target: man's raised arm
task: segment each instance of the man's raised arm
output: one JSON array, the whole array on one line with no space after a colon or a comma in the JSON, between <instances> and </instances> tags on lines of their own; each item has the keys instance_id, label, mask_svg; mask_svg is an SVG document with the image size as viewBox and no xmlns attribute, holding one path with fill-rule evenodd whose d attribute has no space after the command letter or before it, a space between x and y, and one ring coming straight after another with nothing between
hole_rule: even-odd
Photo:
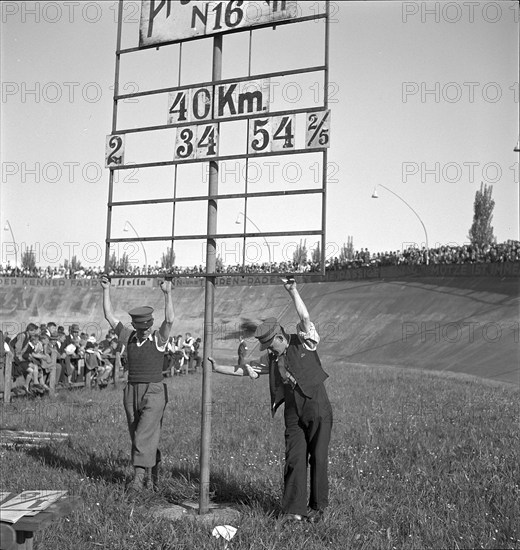
<instances>
[{"instance_id":1,"label":"man's raised arm","mask_svg":"<svg viewBox=\"0 0 520 550\"><path fill-rule=\"evenodd\" d=\"M287 290L293 301L295 308L300 319L303 331L307 333L311 329L311 325L310 316L308 311L297 289L295 280L290 278L284 285L285 289Z\"/></svg>"},{"instance_id":2,"label":"man's raised arm","mask_svg":"<svg viewBox=\"0 0 520 550\"><path fill-rule=\"evenodd\" d=\"M103 310L105 318L109 324L114 330L119 323L119 320L115 316L113 312L110 295L110 280L107 275L103 274L100 281L103 291Z\"/></svg>"},{"instance_id":3,"label":"man's raised arm","mask_svg":"<svg viewBox=\"0 0 520 550\"><path fill-rule=\"evenodd\" d=\"M159 330L159 334L163 342L166 342L170 334L174 319L174 310L172 301L171 296L172 288L171 281L165 281L160 282L160 288L164 295L165 303L165 318Z\"/></svg>"}]
</instances>

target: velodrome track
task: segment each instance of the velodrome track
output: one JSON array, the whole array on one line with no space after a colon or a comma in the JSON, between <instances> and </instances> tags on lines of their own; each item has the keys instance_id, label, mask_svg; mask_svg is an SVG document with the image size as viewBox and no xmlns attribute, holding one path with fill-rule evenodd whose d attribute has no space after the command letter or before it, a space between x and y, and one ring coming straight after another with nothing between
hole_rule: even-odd
<instances>
[{"instance_id":1,"label":"velodrome track","mask_svg":"<svg viewBox=\"0 0 520 550\"><path fill-rule=\"evenodd\" d=\"M514 277L498 277L407 277L386 279L300 284L300 291L322 338L320 354L328 372L336 368L348 368L348 364L383 365L462 373L510 383L520 383L519 350L519 280ZM13 335L30 321L43 322L52 320L67 327L73 322L79 323L82 330L102 337L108 327L102 316L102 294L99 286L56 288L3 285L0 289L0 317L3 330ZM288 295L281 285L217 287L215 297L214 356L224 362L233 362L236 356L237 337L241 330L250 328L264 318L275 315L282 324L294 327L295 315ZM176 317L172 334L183 334L188 331L201 337L204 306L204 290L200 287L190 288L175 288L173 295ZM158 311L157 320L162 314L164 301L159 288L120 287L112 289L112 299L116 313L125 323L129 320L126 311L139 305L150 304ZM256 358L255 341L249 340L249 353Z\"/></svg>"}]
</instances>

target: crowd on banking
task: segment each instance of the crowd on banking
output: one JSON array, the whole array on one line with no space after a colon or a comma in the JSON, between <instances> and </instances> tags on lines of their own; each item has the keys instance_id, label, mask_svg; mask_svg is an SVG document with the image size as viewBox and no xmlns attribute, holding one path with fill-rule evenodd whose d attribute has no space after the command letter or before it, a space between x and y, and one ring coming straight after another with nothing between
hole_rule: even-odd
<instances>
[{"instance_id":1,"label":"crowd on banking","mask_svg":"<svg viewBox=\"0 0 520 550\"><path fill-rule=\"evenodd\" d=\"M5 364L6 355L10 353L12 368L11 378L14 385L14 393L18 395L33 395L44 394L50 390L51 372L54 371L56 388L72 388L76 383L85 384L89 372L89 380L100 388L106 387L111 376L123 376L126 369L126 347L118 338L114 330L110 329L102 340L98 340L95 334L82 333L78 324L72 324L67 330L53 321L41 324L29 323L25 330L15 335L4 334L0 330L0 363ZM163 370L165 376L197 371L201 364L201 338L192 337L189 332L184 337L180 335L170 337L165 348Z\"/></svg>"},{"instance_id":2,"label":"crowd on banking","mask_svg":"<svg viewBox=\"0 0 520 550\"><path fill-rule=\"evenodd\" d=\"M332 271L372 267L399 265L498 263L520 261L520 241L510 240L503 243L496 243L482 248L472 245L452 246L448 245L435 248L420 248L412 246L401 250L372 253L366 248L326 260L326 271ZM28 269L8 265L0 265L0 277L21 277L56 278L98 278L104 271L103 267L82 268L74 271L61 266L36 267ZM320 263L311 260L292 261L229 265L218 265L215 272L228 274L245 272L286 273L304 273L320 271ZM168 269L161 267L158 263L154 266L131 266L125 270L115 269L110 272L110 276L129 275L145 277L150 275L192 275L202 274L206 271L203 265L188 267L175 266Z\"/></svg>"}]
</instances>

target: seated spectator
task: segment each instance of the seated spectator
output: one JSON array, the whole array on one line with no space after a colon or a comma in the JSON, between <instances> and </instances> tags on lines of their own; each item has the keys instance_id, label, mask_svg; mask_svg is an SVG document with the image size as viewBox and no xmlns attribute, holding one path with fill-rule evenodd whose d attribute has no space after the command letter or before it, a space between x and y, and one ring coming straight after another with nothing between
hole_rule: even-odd
<instances>
[{"instance_id":1,"label":"seated spectator","mask_svg":"<svg viewBox=\"0 0 520 550\"><path fill-rule=\"evenodd\" d=\"M162 371L164 376L173 376L175 373L173 366L174 362L174 356L175 346L174 339L171 335L167 341L165 348L163 367Z\"/></svg>"},{"instance_id":2,"label":"seated spectator","mask_svg":"<svg viewBox=\"0 0 520 550\"><path fill-rule=\"evenodd\" d=\"M174 340L173 349L173 362L172 367L174 370L174 374L180 374L183 365L184 365L186 358L185 354L183 350L183 340L182 335L178 335Z\"/></svg>"},{"instance_id":3,"label":"seated spectator","mask_svg":"<svg viewBox=\"0 0 520 550\"><path fill-rule=\"evenodd\" d=\"M87 342L85 349L85 368L89 371L95 374L95 378L99 387L105 387L108 383L108 379L113 368L109 361L102 356L99 348L99 344L95 342Z\"/></svg>"},{"instance_id":4,"label":"seated spectator","mask_svg":"<svg viewBox=\"0 0 520 550\"><path fill-rule=\"evenodd\" d=\"M191 359L194 348L195 339L191 335L191 333L187 332L184 340L182 346L182 350L184 355L185 361L184 361L188 368L191 366Z\"/></svg>"},{"instance_id":5,"label":"seated spectator","mask_svg":"<svg viewBox=\"0 0 520 550\"><path fill-rule=\"evenodd\" d=\"M79 356L78 356L80 339L79 336L80 333L78 324L71 325L69 334L64 339L61 348L63 355L62 371L59 383L70 386L73 380L73 375L77 368Z\"/></svg>"},{"instance_id":6,"label":"seated spectator","mask_svg":"<svg viewBox=\"0 0 520 550\"><path fill-rule=\"evenodd\" d=\"M193 367L196 372L201 365L202 361L202 357L200 353L201 339L199 336L195 341L193 345L194 350L192 356Z\"/></svg>"},{"instance_id":7,"label":"seated spectator","mask_svg":"<svg viewBox=\"0 0 520 550\"><path fill-rule=\"evenodd\" d=\"M119 341L118 337L114 335L110 342L108 347L103 350L100 345L99 349L103 357L109 361L114 369L118 368L117 361L118 355L122 367L124 365L126 357L124 353L125 351L125 345Z\"/></svg>"},{"instance_id":8,"label":"seated spectator","mask_svg":"<svg viewBox=\"0 0 520 550\"><path fill-rule=\"evenodd\" d=\"M50 340L51 342L56 340L57 336L57 327L56 323L51 321L52 322L47 323L47 328L49 335Z\"/></svg>"},{"instance_id":9,"label":"seated spectator","mask_svg":"<svg viewBox=\"0 0 520 550\"><path fill-rule=\"evenodd\" d=\"M105 338L99 342L99 347L102 352L103 352L109 348L111 342L115 335L113 329L110 329L105 336Z\"/></svg>"},{"instance_id":10,"label":"seated spectator","mask_svg":"<svg viewBox=\"0 0 520 550\"><path fill-rule=\"evenodd\" d=\"M53 359L52 348L49 337L45 332L39 336L39 345L32 354L32 362L38 365L39 373L39 383L45 390L49 391L49 384L50 373L53 368L56 369L56 364Z\"/></svg>"},{"instance_id":11,"label":"seated spectator","mask_svg":"<svg viewBox=\"0 0 520 550\"><path fill-rule=\"evenodd\" d=\"M13 354L12 376L14 380L20 377L24 378L24 390L28 393L31 382L37 384L38 382L38 369L31 362L29 356L34 348L31 344L31 339L37 337L38 327L33 323L29 323L25 331L20 333L9 343Z\"/></svg>"},{"instance_id":12,"label":"seated spectator","mask_svg":"<svg viewBox=\"0 0 520 550\"><path fill-rule=\"evenodd\" d=\"M65 343L66 335L63 333L59 333L58 331L56 341L51 341L52 346L56 349L57 357L57 361L56 384L60 383L62 372L64 368L65 360L66 355L64 341Z\"/></svg>"},{"instance_id":13,"label":"seated spectator","mask_svg":"<svg viewBox=\"0 0 520 550\"><path fill-rule=\"evenodd\" d=\"M11 350L8 343L5 339L4 333L0 329L0 374L1 382L0 387L5 390L5 369L7 357Z\"/></svg>"},{"instance_id":14,"label":"seated spectator","mask_svg":"<svg viewBox=\"0 0 520 550\"><path fill-rule=\"evenodd\" d=\"M25 351L23 354L23 358L28 362L28 369L32 374L29 384L26 384L25 389L27 393L35 394L39 394L43 393L44 389L42 385L42 375L40 369L40 363L37 357L42 349L40 343L38 334L32 334Z\"/></svg>"}]
</instances>

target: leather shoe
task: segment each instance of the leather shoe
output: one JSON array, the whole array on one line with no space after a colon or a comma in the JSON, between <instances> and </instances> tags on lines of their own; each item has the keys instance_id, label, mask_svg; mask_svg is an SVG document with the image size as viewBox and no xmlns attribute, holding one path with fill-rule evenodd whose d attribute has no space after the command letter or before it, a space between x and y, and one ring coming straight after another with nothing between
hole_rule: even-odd
<instances>
[{"instance_id":1,"label":"leather shoe","mask_svg":"<svg viewBox=\"0 0 520 550\"><path fill-rule=\"evenodd\" d=\"M311 509L308 514L307 517L307 521L311 523L317 523L323 519L324 511L325 510L317 509Z\"/></svg>"},{"instance_id":2,"label":"leather shoe","mask_svg":"<svg viewBox=\"0 0 520 550\"><path fill-rule=\"evenodd\" d=\"M297 514L287 513L282 516L282 521L284 524L287 523L301 522L304 518L304 516Z\"/></svg>"}]
</instances>

